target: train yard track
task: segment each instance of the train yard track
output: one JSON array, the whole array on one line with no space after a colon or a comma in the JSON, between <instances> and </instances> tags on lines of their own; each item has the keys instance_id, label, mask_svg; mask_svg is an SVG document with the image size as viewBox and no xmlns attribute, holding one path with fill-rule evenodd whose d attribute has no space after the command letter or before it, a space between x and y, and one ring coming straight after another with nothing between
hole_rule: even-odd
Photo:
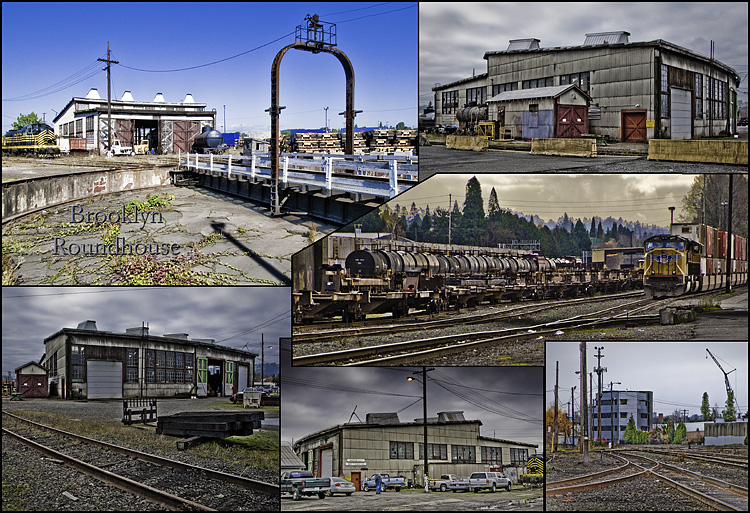
<instances>
[{"instance_id":1,"label":"train yard track","mask_svg":"<svg viewBox=\"0 0 750 513\"><path fill-rule=\"evenodd\" d=\"M3 434L28 447L40 452L55 462L62 463L79 472L170 509L211 511L224 510L269 509L278 500L280 489L277 485L196 466L84 437L30 421L3 411Z\"/></svg>"},{"instance_id":2,"label":"train yard track","mask_svg":"<svg viewBox=\"0 0 750 513\"><path fill-rule=\"evenodd\" d=\"M506 343L529 338L536 338L554 334L562 328L569 329L584 329L624 323L658 322L658 316L636 316L640 311L653 307L653 300L641 298L624 304L605 308L591 313L579 315L543 324L528 325L520 327L436 337L374 345L366 347L341 350L293 357L293 365L341 365L345 366L368 365L408 365L433 358L440 358L451 353L471 351L480 347Z\"/></svg>"},{"instance_id":3,"label":"train yard track","mask_svg":"<svg viewBox=\"0 0 750 513\"><path fill-rule=\"evenodd\" d=\"M723 511L748 511L748 488L721 479L670 464L650 457L655 451L643 451L637 450L618 450L619 454L609 454L620 461L621 465L607 470L546 483L546 497L561 496L576 497L579 506L587 501L582 496L597 489L614 487L628 481L637 482L639 486L656 482L660 484L665 484L707 508ZM680 457L672 451L658 451L656 455L661 458L665 455ZM652 509L654 505L643 503L644 509ZM635 503L628 509L640 509ZM647 481L635 481L647 477ZM650 456L638 453L645 452ZM737 478L742 482L742 476Z\"/></svg>"},{"instance_id":4,"label":"train yard track","mask_svg":"<svg viewBox=\"0 0 750 513\"><path fill-rule=\"evenodd\" d=\"M643 291L637 291L592 298L581 298L538 302L510 307L501 311L482 312L470 315L457 317L453 315L446 319L411 321L393 323L391 318L387 318L384 322L378 322L373 326L374 319L367 321L360 321L354 325L343 328L336 328L342 323L327 323L313 327L317 331L310 331L298 328L293 338L295 343L318 342L356 336L366 336L399 332L419 331L432 328L443 328L461 325L478 324L492 322L499 320L537 313L567 305L573 305L585 302L592 303L624 298L643 296Z\"/></svg>"}]
</instances>

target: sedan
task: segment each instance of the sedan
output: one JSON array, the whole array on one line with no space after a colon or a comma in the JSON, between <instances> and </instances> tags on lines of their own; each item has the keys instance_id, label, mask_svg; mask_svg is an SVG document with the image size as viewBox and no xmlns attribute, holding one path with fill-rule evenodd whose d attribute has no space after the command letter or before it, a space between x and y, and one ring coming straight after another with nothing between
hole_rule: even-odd
<instances>
[{"instance_id":1,"label":"sedan","mask_svg":"<svg viewBox=\"0 0 750 513\"><path fill-rule=\"evenodd\" d=\"M329 496L333 496L337 493L344 493L349 497L355 490L354 485L349 481L343 478L339 477L330 477L330 485Z\"/></svg>"}]
</instances>

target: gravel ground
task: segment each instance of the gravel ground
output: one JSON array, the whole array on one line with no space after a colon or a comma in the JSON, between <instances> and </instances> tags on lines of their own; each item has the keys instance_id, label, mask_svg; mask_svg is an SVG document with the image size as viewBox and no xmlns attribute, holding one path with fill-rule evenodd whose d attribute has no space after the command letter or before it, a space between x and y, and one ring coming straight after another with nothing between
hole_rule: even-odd
<instances>
[{"instance_id":1,"label":"gravel ground","mask_svg":"<svg viewBox=\"0 0 750 513\"><path fill-rule=\"evenodd\" d=\"M110 487L84 476L61 480L58 473L61 468L72 474L76 473L41 457L28 457L35 452L11 442L7 444L3 436L3 495L5 501L7 485L19 491L17 500L35 507L26 509L61 510L143 510L164 509L145 501L135 499L122 492L110 493ZM71 419L84 419L88 422L100 422L119 423L122 409L120 401L107 401L85 402L42 399L10 403L4 398L3 409L14 410L40 411L64 415ZM279 471L250 467L243 464L193 454L189 451L165 450L149 445L145 440L141 443L109 436L101 436L101 440L195 465L271 483L279 483ZM199 411L222 410L211 406L211 400L165 400L159 402L159 414L164 415L185 411ZM260 494L246 495L241 504L246 504L248 509L279 510L279 498ZM278 434L278 415L274 418L267 414L264 428ZM82 500L68 504L71 500L60 494L66 490ZM224 503L221 490L217 490L215 507L220 507ZM189 498L193 490L187 489L177 493ZM55 482L53 488L46 484ZM4 501L3 510L7 509Z\"/></svg>"},{"instance_id":2,"label":"gravel ground","mask_svg":"<svg viewBox=\"0 0 750 513\"><path fill-rule=\"evenodd\" d=\"M690 499L674 489L660 483L655 479L648 477L640 477L623 483L593 490L566 495L546 497L546 511L707 511L706 506Z\"/></svg>"},{"instance_id":3,"label":"gravel ground","mask_svg":"<svg viewBox=\"0 0 750 513\"><path fill-rule=\"evenodd\" d=\"M675 458L669 458L663 455L652 455L648 453L636 453L643 454L648 457L662 461L665 463L711 477L744 487L748 487L748 471L732 467L728 467L713 463L702 462L698 460ZM721 457L717 455L713 457Z\"/></svg>"},{"instance_id":4,"label":"gravel ground","mask_svg":"<svg viewBox=\"0 0 750 513\"><path fill-rule=\"evenodd\" d=\"M590 462L587 466L580 462L580 456L578 453L570 454L557 453L554 458L547 463L548 472L547 477L548 482L554 482L590 474L607 470L623 465L623 461L605 453L595 452L590 452L589 455Z\"/></svg>"}]
</instances>

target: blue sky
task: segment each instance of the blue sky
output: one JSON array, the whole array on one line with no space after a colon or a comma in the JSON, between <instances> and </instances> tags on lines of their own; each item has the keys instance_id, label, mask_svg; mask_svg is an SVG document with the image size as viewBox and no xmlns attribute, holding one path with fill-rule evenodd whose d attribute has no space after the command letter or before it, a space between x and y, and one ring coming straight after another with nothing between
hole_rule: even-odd
<instances>
[{"instance_id":1,"label":"blue sky","mask_svg":"<svg viewBox=\"0 0 750 513\"><path fill-rule=\"evenodd\" d=\"M355 109L364 111L354 119L358 126L396 125L400 121L417 126L417 3L405 3L46 3L42 9L38 4L22 2L2 4L2 130L8 130L19 114L33 112L50 122L74 96L85 96L93 86L106 99L107 81L100 58L105 58L108 40L113 58L121 63L112 67L113 98L118 99L129 89L136 101L150 101L160 91L168 102L182 101L189 92L197 102L207 104L206 110L217 109L217 129L223 127L225 106L227 131L270 131L270 71L276 53L294 40L295 26L304 24L305 15L319 14L321 21L336 23L338 48L349 57L355 72ZM331 54L291 51L283 58L280 75L280 103L287 108L281 112L281 128L322 128L325 124L325 106L331 129L344 127L345 91L345 76L340 62ZM174 72L143 72L124 67L146 70L170 70L201 66L191 70ZM229 58L222 63L200 66Z\"/></svg>"},{"instance_id":2,"label":"blue sky","mask_svg":"<svg viewBox=\"0 0 750 513\"><path fill-rule=\"evenodd\" d=\"M3 375L30 361L39 361L44 352L44 339L63 328L76 328L81 321L96 320L98 330L124 333L127 328L140 327L144 321L150 327L150 334L158 336L168 333L188 333L190 339L211 338L221 345L261 353L261 333L264 339L264 363L279 362L279 338L291 336L290 317L290 289L286 287L161 287L140 288L118 287L2 287L2 369ZM260 369L260 356L256 361Z\"/></svg>"}]
</instances>

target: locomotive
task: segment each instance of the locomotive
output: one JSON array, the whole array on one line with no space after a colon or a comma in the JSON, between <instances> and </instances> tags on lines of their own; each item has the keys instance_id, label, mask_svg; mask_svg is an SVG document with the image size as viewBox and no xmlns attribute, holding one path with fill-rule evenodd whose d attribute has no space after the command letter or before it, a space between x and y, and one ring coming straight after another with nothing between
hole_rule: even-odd
<instances>
[{"instance_id":1,"label":"locomotive","mask_svg":"<svg viewBox=\"0 0 750 513\"><path fill-rule=\"evenodd\" d=\"M657 235L644 241L645 252L643 281L645 293L649 298L672 297L684 294L721 289L726 286L727 274L728 270L731 285L741 285L747 283L748 240L742 237L733 235L730 241L730 258L727 258L728 233L704 224L694 223L673 223L670 234Z\"/></svg>"},{"instance_id":2,"label":"locomotive","mask_svg":"<svg viewBox=\"0 0 750 513\"><path fill-rule=\"evenodd\" d=\"M56 142L56 138L53 128L45 123L34 123L23 126L22 128L8 131L2 139L2 153L8 155L44 155L55 156L60 155L60 149Z\"/></svg>"}]
</instances>

